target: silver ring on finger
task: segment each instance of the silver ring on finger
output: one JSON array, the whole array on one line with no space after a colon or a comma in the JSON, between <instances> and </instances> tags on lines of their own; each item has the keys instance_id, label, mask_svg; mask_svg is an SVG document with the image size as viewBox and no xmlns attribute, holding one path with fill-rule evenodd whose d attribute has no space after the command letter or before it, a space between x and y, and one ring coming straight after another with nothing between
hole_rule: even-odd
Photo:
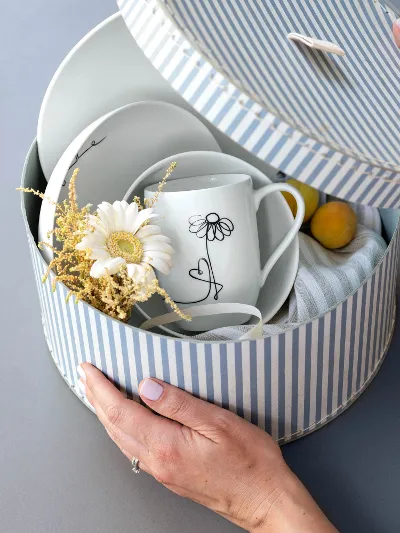
<instances>
[{"instance_id":1,"label":"silver ring on finger","mask_svg":"<svg viewBox=\"0 0 400 533\"><path fill-rule=\"evenodd\" d=\"M132 467L133 465L132 471L136 474L140 473L139 460L138 458L134 457L133 456L132 463Z\"/></svg>"}]
</instances>

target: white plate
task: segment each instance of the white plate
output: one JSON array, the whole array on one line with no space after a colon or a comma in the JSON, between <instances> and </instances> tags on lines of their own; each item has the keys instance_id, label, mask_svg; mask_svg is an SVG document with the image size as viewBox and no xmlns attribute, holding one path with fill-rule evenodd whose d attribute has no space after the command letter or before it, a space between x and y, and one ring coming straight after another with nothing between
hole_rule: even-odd
<instances>
[{"instance_id":1,"label":"white plate","mask_svg":"<svg viewBox=\"0 0 400 533\"><path fill-rule=\"evenodd\" d=\"M147 59L131 35L119 12L104 21L84 37L69 53L56 72L46 92L39 116L37 138L40 159L45 178L49 179L60 157L78 134L100 117L113 110L135 101L160 100L178 105L199 117L192 107L177 93ZM248 161L270 175L277 174L270 167L246 151L200 117L210 130L225 153L230 153Z\"/></svg>"},{"instance_id":2,"label":"white plate","mask_svg":"<svg viewBox=\"0 0 400 533\"><path fill-rule=\"evenodd\" d=\"M111 202L122 199L131 183L153 164L174 153L196 150L205 150L220 151L219 146L204 124L187 111L171 104L162 102L137 102L109 113L89 127L69 146L57 165L49 181L45 194L55 202L61 202L68 198L68 183L76 167L80 170L76 185L79 206L91 204L95 207L103 201ZM48 231L53 230L55 207L48 202L44 202L39 221L39 240L45 240ZM46 249L44 256L48 262L52 257L51 249Z\"/></svg>"},{"instance_id":3,"label":"white plate","mask_svg":"<svg viewBox=\"0 0 400 533\"><path fill-rule=\"evenodd\" d=\"M74 140L68 147L61 157L56 166L47 185L45 192L45 197L52 201L43 200L41 207L38 228L38 237L39 241L47 242L53 246L55 245L52 236L47 237L48 232L52 230L54 226L55 206L53 202L58 202L60 194L61 188L66 185L65 178L66 171L76 157L76 155L79 151L81 146L103 120L106 117L102 117L86 128ZM41 251L43 257L48 264L53 258L53 253L50 248L44 247Z\"/></svg>"},{"instance_id":4,"label":"white plate","mask_svg":"<svg viewBox=\"0 0 400 533\"><path fill-rule=\"evenodd\" d=\"M145 188L160 181L171 162L176 161L178 165L173 174L173 179L212 174L244 174L252 176L254 190L273 182L252 165L226 154L210 152L191 152L172 156L155 164L136 180L123 198L129 202L135 196L143 197L143 193ZM264 286L261 290L257 306L262 315L264 324L268 322L280 309L286 300L294 284L298 269L299 259L299 242L297 237L272 270ZM283 239L293 225L293 216L286 202L280 192L267 197L262 202L257 216L260 244L261 262L263 265ZM136 306L145 319L153 318L168 312L161 297L154 296L146 302ZM174 324L167 327L160 327L167 333L174 336L182 336L183 332L178 325Z\"/></svg>"}]
</instances>

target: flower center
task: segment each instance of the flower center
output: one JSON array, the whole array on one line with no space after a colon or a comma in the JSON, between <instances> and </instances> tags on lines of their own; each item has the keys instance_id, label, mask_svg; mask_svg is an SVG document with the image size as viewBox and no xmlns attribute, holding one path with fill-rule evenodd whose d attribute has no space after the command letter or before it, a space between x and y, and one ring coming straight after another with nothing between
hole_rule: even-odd
<instances>
[{"instance_id":1,"label":"flower center","mask_svg":"<svg viewBox=\"0 0 400 533\"><path fill-rule=\"evenodd\" d=\"M219 216L215 213L211 213L207 215L206 219L208 223L213 224L217 223L219 220Z\"/></svg>"},{"instance_id":2,"label":"flower center","mask_svg":"<svg viewBox=\"0 0 400 533\"><path fill-rule=\"evenodd\" d=\"M126 260L127 263L140 263L142 259L144 251L143 250L143 246L140 240L132 234L128 232L124 232L115 232L111 234L107 241L107 247L109 252L112 257L120 257Z\"/></svg>"}]
</instances>

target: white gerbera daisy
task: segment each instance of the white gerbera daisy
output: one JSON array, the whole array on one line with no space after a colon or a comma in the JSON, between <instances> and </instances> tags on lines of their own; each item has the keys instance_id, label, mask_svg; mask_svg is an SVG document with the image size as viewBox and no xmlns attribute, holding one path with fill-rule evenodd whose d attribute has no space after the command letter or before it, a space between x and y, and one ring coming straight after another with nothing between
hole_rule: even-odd
<instances>
[{"instance_id":1,"label":"white gerbera daisy","mask_svg":"<svg viewBox=\"0 0 400 533\"><path fill-rule=\"evenodd\" d=\"M129 204L125 201L117 201L112 204L104 202L98 206L97 215L90 215L90 224L94 231L88 231L83 239L75 248L81 251L88 251L88 256L95 261L91 269L91 277L100 278L107 273L111 275L117 273L122 265L126 264L129 277L145 284L151 283L155 278L154 268L167 275L172 267L172 255L174 251L170 244L170 239L161 234L161 229L156 225L145 223L157 217L153 209L144 209L139 212L137 203Z\"/></svg>"}]
</instances>

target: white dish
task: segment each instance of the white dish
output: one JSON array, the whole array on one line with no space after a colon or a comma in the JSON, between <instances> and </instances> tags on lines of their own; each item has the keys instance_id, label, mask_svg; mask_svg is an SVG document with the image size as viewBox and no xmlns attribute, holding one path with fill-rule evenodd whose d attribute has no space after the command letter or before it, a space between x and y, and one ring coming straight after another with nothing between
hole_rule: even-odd
<instances>
[{"instance_id":1,"label":"white dish","mask_svg":"<svg viewBox=\"0 0 400 533\"><path fill-rule=\"evenodd\" d=\"M138 102L118 109L106 115L87 128L72 143L61 158L50 178L45 194L55 202L61 202L68 198L68 183L76 167L80 170L76 185L79 206L91 204L95 207L103 201L111 202L121 199L132 182L154 163L174 153L196 150L205 150L220 151L219 146L204 124L187 111L171 104L160 102ZM45 240L47 233L53 229L55 207L48 202L43 202L39 225L39 240ZM45 257L48 262L52 257L51 250L47 248Z\"/></svg>"},{"instance_id":2,"label":"white dish","mask_svg":"<svg viewBox=\"0 0 400 533\"><path fill-rule=\"evenodd\" d=\"M129 203L135 195L143 198L143 193L145 188L160 181L171 162L176 161L177 165L171 179L179 179L187 177L214 174L246 174L251 176L255 190L273 182L252 165L227 154L208 152L192 152L175 155L155 164L140 176L131 187L124 197ZM293 242L272 270L264 286L261 290L257 305L262 315L263 322L267 323L279 310L287 299L292 288L297 274L299 259L299 242L297 236ZM293 216L284 198L279 192L264 199L261 204L257 217L260 245L261 261L263 265L293 226ZM164 314L166 310L163 300L159 296L154 296L148 301L136 306L146 320ZM184 332L175 324L161 327L166 333L175 336L183 336ZM278 219L280 224L275 224Z\"/></svg>"},{"instance_id":3,"label":"white dish","mask_svg":"<svg viewBox=\"0 0 400 533\"><path fill-rule=\"evenodd\" d=\"M51 201L44 200L41 207L38 228L38 241L48 242L50 245L54 246L52 235L48 238L48 232L52 230L54 226L55 206L52 202L58 202L60 194L61 188L66 185L65 180L65 169L68 169L82 145L105 117L102 117L89 126L75 138L61 157L57 164L47 185L45 192L45 197ZM50 247L44 247L41 251L44 260L48 263L53 259L53 253Z\"/></svg>"},{"instance_id":4,"label":"white dish","mask_svg":"<svg viewBox=\"0 0 400 533\"><path fill-rule=\"evenodd\" d=\"M160 100L178 105L199 117L197 113L170 85L154 67L132 37L120 13L117 13L104 21L84 37L69 53L57 70L46 92L39 116L37 138L40 161L45 176L48 181L61 156L78 134L100 117L113 110L135 101ZM200 117L214 135L223 151L248 161L270 176L276 175L276 171L242 148L207 122L204 118Z\"/></svg>"}]
</instances>

